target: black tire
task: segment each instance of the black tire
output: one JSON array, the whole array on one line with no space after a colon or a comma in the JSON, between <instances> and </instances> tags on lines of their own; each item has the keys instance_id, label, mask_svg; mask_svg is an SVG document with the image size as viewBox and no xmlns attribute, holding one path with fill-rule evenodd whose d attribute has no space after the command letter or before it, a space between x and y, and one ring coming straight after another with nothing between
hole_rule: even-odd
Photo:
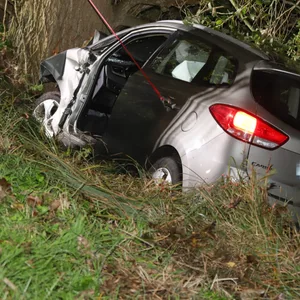
<instances>
[{"instance_id":1,"label":"black tire","mask_svg":"<svg viewBox=\"0 0 300 300\"><path fill-rule=\"evenodd\" d=\"M36 107L43 102L50 99L56 100L59 104L60 102L60 92L56 91L49 91L51 92L47 92L42 95L38 98L36 99L35 103L35 107Z\"/></svg>"},{"instance_id":2,"label":"black tire","mask_svg":"<svg viewBox=\"0 0 300 300\"><path fill-rule=\"evenodd\" d=\"M155 180L161 179L164 180L173 185L177 184L182 181L182 175L181 166L179 160L172 156L168 157L164 157L160 158L152 164L149 170L151 177ZM155 177L156 174L159 177ZM167 177L170 176L169 178Z\"/></svg>"}]
</instances>

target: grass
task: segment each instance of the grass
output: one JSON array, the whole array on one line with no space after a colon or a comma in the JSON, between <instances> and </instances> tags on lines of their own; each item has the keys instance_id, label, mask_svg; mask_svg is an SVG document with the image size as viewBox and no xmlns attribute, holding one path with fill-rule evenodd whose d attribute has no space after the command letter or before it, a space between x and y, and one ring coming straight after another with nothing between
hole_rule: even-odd
<instances>
[{"instance_id":1,"label":"grass","mask_svg":"<svg viewBox=\"0 0 300 300\"><path fill-rule=\"evenodd\" d=\"M155 186L141 169L135 177L123 171L122 166L109 162L93 160L90 149L75 151L62 149L44 136L30 116L31 108L30 96L19 90L13 90L2 79L0 90L1 105L0 116L0 289L1 299L206 299L228 299L232 298L253 299L259 298L274 299L279 296L288 299L300 299L300 265L299 234L290 225L290 215L283 209L268 206L266 200L266 183L258 181L254 175L250 181L234 182L225 177L213 185L200 188L192 193L183 194L174 187ZM16 99L28 99L17 103Z\"/></svg>"}]
</instances>

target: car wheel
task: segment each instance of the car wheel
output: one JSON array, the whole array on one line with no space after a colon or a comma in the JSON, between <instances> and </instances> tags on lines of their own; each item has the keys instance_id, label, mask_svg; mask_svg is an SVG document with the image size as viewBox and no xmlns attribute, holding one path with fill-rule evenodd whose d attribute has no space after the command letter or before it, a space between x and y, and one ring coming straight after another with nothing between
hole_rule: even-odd
<instances>
[{"instance_id":1,"label":"car wheel","mask_svg":"<svg viewBox=\"0 0 300 300\"><path fill-rule=\"evenodd\" d=\"M36 100L35 107L33 114L34 118L44 126L46 136L51 137L55 136L51 125L52 118L58 107L60 102L60 93L58 92L49 92L44 94Z\"/></svg>"},{"instance_id":2,"label":"car wheel","mask_svg":"<svg viewBox=\"0 0 300 300\"><path fill-rule=\"evenodd\" d=\"M179 183L181 180L181 170L179 162L173 157L164 157L157 160L157 161L153 163L149 170L151 176L154 180L155 181L159 183L164 182L168 183L172 185Z\"/></svg>"}]
</instances>

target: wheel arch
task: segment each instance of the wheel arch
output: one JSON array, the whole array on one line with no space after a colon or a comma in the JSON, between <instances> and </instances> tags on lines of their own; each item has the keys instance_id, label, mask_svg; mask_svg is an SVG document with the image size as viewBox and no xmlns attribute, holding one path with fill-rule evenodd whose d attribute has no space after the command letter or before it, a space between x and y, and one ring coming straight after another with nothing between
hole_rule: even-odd
<instances>
[{"instance_id":1,"label":"wheel arch","mask_svg":"<svg viewBox=\"0 0 300 300\"><path fill-rule=\"evenodd\" d=\"M154 162L155 162L161 158L166 157L171 157L175 158L180 168L181 180L182 180L183 169L182 165L182 161L179 153L176 148L170 145L163 145L155 150L146 161L146 168L147 170L150 169Z\"/></svg>"}]
</instances>

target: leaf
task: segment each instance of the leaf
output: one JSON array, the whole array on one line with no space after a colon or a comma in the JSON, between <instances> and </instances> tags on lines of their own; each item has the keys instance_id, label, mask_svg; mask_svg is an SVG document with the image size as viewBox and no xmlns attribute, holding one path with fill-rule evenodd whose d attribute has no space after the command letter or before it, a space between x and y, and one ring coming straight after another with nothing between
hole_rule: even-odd
<instances>
[{"instance_id":1,"label":"leaf","mask_svg":"<svg viewBox=\"0 0 300 300\"><path fill-rule=\"evenodd\" d=\"M65 211L63 210L69 209L70 205L70 202L65 194L61 194L59 199L52 202L49 207L50 211L55 211L59 209L61 211Z\"/></svg>"},{"instance_id":2,"label":"leaf","mask_svg":"<svg viewBox=\"0 0 300 300\"><path fill-rule=\"evenodd\" d=\"M257 265L259 261L258 260L257 256L252 254L253 255L247 255L246 258L246 262L250 264Z\"/></svg>"},{"instance_id":3,"label":"leaf","mask_svg":"<svg viewBox=\"0 0 300 300\"><path fill-rule=\"evenodd\" d=\"M223 20L222 19L218 19L216 22L216 25L222 25L223 24Z\"/></svg>"},{"instance_id":4,"label":"leaf","mask_svg":"<svg viewBox=\"0 0 300 300\"><path fill-rule=\"evenodd\" d=\"M11 192L11 185L5 178L1 178L0 181L0 201L6 197L9 192Z\"/></svg>"},{"instance_id":5,"label":"leaf","mask_svg":"<svg viewBox=\"0 0 300 300\"><path fill-rule=\"evenodd\" d=\"M26 201L29 206L33 207L37 206L41 206L42 204L42 200L40 198L32 196L28 196Z\"/></svg>"},{"instance_id":6,"label":"leaf","mask_svg":"<svg viewBox=\"0 0 300 300\"><path fill-rule=\"evenodd\" d=\"M34 217L38 216L38 213L36 209L33 209L32 213L32 217Z\"/></svg>"},{"instance_id":7,"label":"leaf","mask_svg":"<svg viewBox=\"0 0 300 300\"><path fill-rule=\"evenodd\" d=\"M3 179L0 179L0 186L2 189L2 190L6 192L6 191L10 191L11 189L11 185L5 178L1 178Z\"/></svg>"},{"instance_id":8,"label":"leaf","mask_svg":"<svg viewBox=\"0 0 300 300\"><path fill-rule=\"evenodd\" d=\"M45 178L43 174L36 174L36 178L41 184L45 179Z\"/></svg>"},{"instance_id":9,"label":"leaf","mask_svg":"<svg viewBox=\"0 0 300 300\"><path fill-rule=\"evenodd\" d=\"M246 15L248 11L247 8L243 8L241 11L241 13L244 17Z\"/></svg>"},{"instance_id":10,"label":"leaf","mask_svg":"<svg viewBox=\"0 0 300 300\"><path fill-rule=\"evenodd\" d=\"M22 117L27 120L29 119L29 114L25 112L25 113L22 114Z\"/></svg>"},{"instance_id":11,"label":"leaf","mask_svg":"<svg viewBox=\"0 0 300 300\"><path fill-rule=\"evenodd\" d=\"M50 211L54 211L58 209L59 208L61 204L60 200L56 200L52 202L49 207Z\"/></svg>"},{"instance_id":12,"label":"leaf","mask_svg":"<svg viewBox=\"0 0 300 300\"><path fill-rule=\"evenodd\" d=\"M3 190L1 186L0 187L0 201L4 199L7 195Z\"/></svg>"},{"instance_id":13,"label":"leaf","mask_svg":"<svg viewBox=\"0 0 300 300\"><path fill-rule=\"evenodd\" d=\"M234 262L229 262L225 264L230 268L234 268L236 265L236 263Z\"/></svg>"},{"instance_id":14,"label":"leaf","mask_svg":"<svg viewBox=\"0 0 300 300\"><path fill-rule=\"evenodd\" d=\"M24 205L20 203L13 203L12 205L11 203L11 208L19 210L23 210L24 209Z\"/></svg>"},{"instance_id":15,"label":"leaf","mask_svg":"<svg viewBox=\"0 0 300 300\"><path fill-rule=\"evenodd\" d=\"M251 300L264 297L265 295L265 290L259 289L247 289L240 292L240 299L243 300Z\"/></svg>"},{"instance_id":16,"label":"leaf","mask_svg":"<svg viewBox=\"0 0 300 300\"><path fill-rule=\"evenodd\" d=\"M94 294L95 294L94 290L90 289L92 290L86 290L81 292L76 299L87 299L94 298ZM101 299L101 297L98 298Z\"/></svg>"},{"instance_id":17,"label":"leaf","mask_svg":"<svg viewBox=\"0 0 300 300\"><path fill-rule=\"evenodd\" d=\"M50 207L39 205L41 206L37 206L36 208L39 213L44 214L48 212L49 208Z\"/></svg>"}]
</instances>

